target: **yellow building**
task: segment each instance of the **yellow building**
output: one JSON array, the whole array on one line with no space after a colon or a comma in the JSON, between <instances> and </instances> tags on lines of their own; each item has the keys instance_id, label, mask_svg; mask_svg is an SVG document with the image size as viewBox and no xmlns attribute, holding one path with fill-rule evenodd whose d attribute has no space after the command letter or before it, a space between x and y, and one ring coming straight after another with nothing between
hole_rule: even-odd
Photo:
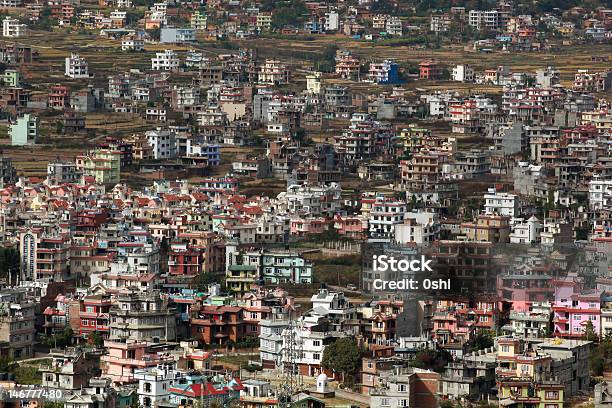
<instances>
[{"instance_id":1,"label":"yellow building","mask_svg":"<svg viewBox=\"0 0 612 408\"><path fill-rule=\"evenodd\" d=\"M256 265L230 265L227 270L226 275L226 284L228 289L234 293L242 295L251 291L252 287L256 284L259 276Z\"/></svg>"},{"instance_id":2,"label":"yellow building","mask_svg":"<svg viewBox=\"0 0 612 408\"><path fill-rule=\"evenodd\" d=\"M97 149L84 156L77 157L76 162L77 166L82 172L84 177L93 177L97 183L104 184L116 184L120 182L120 174L121 152L117 150L101 149Z\"/></svg>"},{"instance_id":3,"label":"yellow building","mask_svg":"<svg viewBox=\"0 0 612 408\"><path fill-rule=\"evenodd\" d=\"M481 214L477 218L476 222L461 223L461 232L471 241L481 241L495 243L507 243L510 232L510 217L505 216Z\"/></svg>"},{"instance_id":4,"label":"yellow building","mask_svg":"<svg viewBox=\"0 0 612 408\"><path fill-rule=\"evenodd\" d=\"M514 378L506 380L500 382L498 395L499 399L499 405L506 408L564 408L564 387L557 383L538 383L534 384L528 380Z\"/></svg>"}]
</instances>

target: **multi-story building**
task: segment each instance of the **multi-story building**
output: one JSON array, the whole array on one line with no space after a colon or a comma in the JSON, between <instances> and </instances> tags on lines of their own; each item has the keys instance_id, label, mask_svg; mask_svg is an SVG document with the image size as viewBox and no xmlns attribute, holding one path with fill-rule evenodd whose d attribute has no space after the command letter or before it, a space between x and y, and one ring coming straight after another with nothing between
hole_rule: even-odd
<instances>
[{"instance_id":1,"label":"multi-story building","mask_svg":"<svg viewBox=\"0 0 612 408\"><path fill-rule=\"evenodd\" d=\"M400 82L399 73L399 66L396 62L388 60L378 63L372 62L369 67L368 78L369 81L380 84L396 84Z\"/></svg>"},{"instance_id":2,"label":"multi-story building","mask_svg":"<svg viewBox=\"0 0 612 408\"><path fill-rule=\"evenodd\" d=\"M4 289L0 291L0 341L4 343L6 348L7 357L13 360L17 360L34 357L35 323L35 313L36 303L26 298L26 290L16 289Z\"/></svg>"},{"instance_id":3,"label":"multi-story building","mask_svg":"<svg viewBox=\"0 0 612 408\"><path fill-rule=\"evenodd\" d=\"M65 76L76 79L85 78L90 78L87 61L78 54L72 53L70 57L65 57Z\"/></svg>"},{"instance_id":4,"label":"multi-story building","mask_svg":"<svg viewBox=\"0 0 612 408\"><path fill-rule=\"evenodd\" d=\"M153 150L153 158L158 160L161 159L168 159L176 157L176 135L168 130L162 130L160 127L155 130L147 131L145 135L149 144Z\"/></svg>"},{"instance_id":5,"label":"multi-story building","mask_svg":"<svg viewBox=\"0 0 612 408\"><path fill-rule=\"evenodd\" d=\"M57 161L49 162L47 166L47 183L50 185L58 185L68 183L78 183L80 180L82 175L74 162L64 161L59 160Z\"/></svg>"},{"instance_id":6,"label":"multi-story building","mask_svg":"<svg viewBox=\"0 0 612 408\"><path fill-rule=\"evenodd\" d=\"M588 325L590 323L595 334L599 335L601 328L601 291L594 290L588 291L582 291L582 282L574 275L569 275L565 278L556 280L554 284L555 290L555 298L552 309L554 316L553 320L554 326L554 335L567 338L580 338L584 336Z\"/></svg>"},{"instance_id":7,"label":"multi-story building","mask_svg":"<svg viewBox=\"0 0 612 408\"><path fill-rule=\"evenodd\" d=\"M50 361L50 365L43 365L38 368L42 375L42 386L47 388L64 390L68 391L79 390L88 385L91 378L96 377L100 374L100 358L101 352L98 350L89 350L71 347L66 349L52 349L47 357Z\"/></svg>"},{"instance_id":8,"label":"multi-story building","mask_svg":"<svg viewBox=\"0 0 612 408\"><path fill-rule=\"evenodd\" d=\"M452 80L460 82L473 82L475 78L475 73L473 67L467 64L459 64L453 68L452 75Z\"/></svg>"},{"instance_id":9,"label":"multi-story building","mask_svg":"<svg viewBox=\"0 0 612 408\"><path fill-rule=\"evenodd\" d=\"M27 25L22 23L19 20L6 16L3 21L3 37L21 37L27 35Z\"/></svg>"},{"instance_id":10,"label":"multi-story building","mask_svg":"<svg viewBox=\"0 0 612 408\"><path fill-rule=\"evenodd\" d=\"M136 382L135 371L149 367L154 367L166 360L159 355L147 351L147 342L130 340L124 341L115 341L105 340L104 347L109 352L101 357L101 364L102 376L109 378L115 383L122 384Z\"/></svg>"},{"instance_id":11,"label":"multi-story building","mask_svg":"<svg viewBox=\"0 0 612 408\"><path fill-rule=\"evenodd\" d=\"M40 280L49 279L61 281L71 279L69 265L69 261L70 237L64 234L50 233L28 229L20 234L20 243L19 243L21 262L21 274L22 280Z\"/></svg>"},{"instance_id":12,"label":"multi-story building","mask_svg":"<svg viewBox=\"0 0 612 408\"><path fill-rule=\"evenodd\" d=\"M290 78L290 72L287 68L285 64L278 60L272 59L268 59L259 67L258 78L258 82L264 84L284 84L289 82Z\"/></svg>"},{"instance_id":13,"label":"multi-story building","mask_svg":"<svg viewBox=\"0 0 612 408\"><path fill-rule=\"evenodd\" d=\"M157 290L143 293L133 292L118 295L116 304L109 310L110 320L110 340L123 340L128 339L138 341L173 341L176 337L176 318L174 310L168 307L168 300L163 298Z\"/></svg>"},{"instance_id":14,"label":"multi-story building","mask_svg":"<svg viewBox=\"0 0 612 408\"><path fill-rule=\"evenodd\" d=\"M84 177L92 177L97 183L110 185L119 184L121 172L121 152L117 150L98 148L86 155L82 156L77 156L76 161L76 167L82 173Z\"/></svg>"},{"instance_id":15,"label":"multi-story building","mask_svg":"<svg viewBox=\"0 0 612 408\"><path fill-rule=\"evenodd\" d=\"M347 51L338 51L336 57L336 64L335 71L337 75L344 79L349 79L353 80L359 78L360 68L360 63L359 59L351 54Z\"/></svg>"},{"instance_id":16,"label":"multi-story building","mask_svg":"<svg viewBox=\"0 0 612 408\"><path fill-rule=\"evenodd\" d=\"M485 214L495 214L504 216L508 216L512 218L518 216L519 210L519 202L518 197L514 194L497 192L495 188L489 188L487 193L484 195L485 203L484 207L485 209Z\"/></svg>"},{"instance_id":17,"label":"multi-story building","mask_svg":"<svg viewBox=\"0 0 612 408\"><path fill-rule=\"evenodd\" d=\"M9 132L11 139L11 145L16 146L23 146L37 143L39 134L39 118L30 114L25 114L22 116L17 118L16 122L12 123L10 126Z\"/></svg>"},{"instance_id":18,"label":"multi-story building","mask_svg":"<svg viewBox=\"0 0 612 408\"><path fill-rule=\"evenodd\" d=\"M407 207L405 202L388 199L381 197L377 197L371 208L368 221L369 225L369 234L371 239L380 239L389 241L395 236L395 226L404 222L405 215Z\"/></svg>"},{"instance_id":19,"label":"multi-story building","mask_svg":"<svg viewBox=\"0 0 612 408\"><path fill-rule=\"evenodd\" d=\"M157 52L155 57L151 59L151 69L158 71L175 71L179 69L180 61L178 55L175 51L171 50L166 50L162 52Z\"/></svg>"},{"instance_id":20,"label":"multi-story building","mask_svg":"<svg viewBox=\"0 0 612 408\"><path fill-rule=\"evenodd\" d=\"M103 338L109 337L109 325L110 321L109 312L112 304L110 296L100 295L91 295L79 300L79 309L78 313L79 325L73 332L87 339L93 332ZM70 318L75 319L74 316Z\"/></svg>"}]
</instances>

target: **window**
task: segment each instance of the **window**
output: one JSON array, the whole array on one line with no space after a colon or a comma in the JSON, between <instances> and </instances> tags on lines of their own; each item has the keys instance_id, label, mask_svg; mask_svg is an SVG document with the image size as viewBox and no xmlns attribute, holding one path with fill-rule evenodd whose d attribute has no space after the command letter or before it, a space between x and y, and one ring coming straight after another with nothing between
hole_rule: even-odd
<instances>
[{"instance_id":1,"label":"window","mask_svg":"<svg viewBox=\"0 0 612 408\"><path fill-rule=\"evenodd\" d=\"M398 400L398 407L408 407L408 400L406 399L402 399Z\"/></svg>"},{"instance_id":2,"label":"window","mask_svg":"<svg viewBox=\"0 0 612 408\"><path fill-rule=\"evenodd\" d=\"M381 406L385 407L390 406L390 399L388 398L382 398L381 401Z\"/></svg>"},{"instance_id":3,"label":"window","mask_svg":"<svg viewBox=\"0 0 612 408\"><path fill-rule=\"evenodd\" d=\"M321 346L321 341L319 340L313 340L313 345L314 347L318 347Z\"/></svg>"},{"instance_id":4,"label":"window","mask_svg":"<svg viewBox=\"0 0 612 408\"><path fill-rule=\"evenodd\" d=\"M313 353L313 359L316 360L320 360L320 358L321 358L319 353Z\"/></svg>"},{"instance_id":5,"label":"window","mask_svg":"<svg viewBox=\"0 0 612 408\"><path fill-rule=\"evenodd\" d=\"M546 391L546 399L557 399L559 398L559 394L558 391Z\"/></svg>"},{"instance_id":6,"label":"window","mask_svg":"<svg viewBox=\"0 0 612 408\"><path fill-rule=\"evenodd\" d=\"M398 384L398 391L401 392L406 392L406 384Z\"/></svg>"}]
</instances>

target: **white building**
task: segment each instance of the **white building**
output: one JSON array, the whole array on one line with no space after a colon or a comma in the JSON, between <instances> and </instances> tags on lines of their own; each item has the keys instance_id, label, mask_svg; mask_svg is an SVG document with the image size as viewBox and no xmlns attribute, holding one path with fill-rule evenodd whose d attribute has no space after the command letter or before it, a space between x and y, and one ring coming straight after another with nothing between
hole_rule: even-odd
<instances>
[{"instance_id":1,"label":"white building","mask_svg":"<svg viewBox=\"0 0 612 408\"><path fill-rule=\"evenodd\" d=\"M27 25L20 23L20 21L7 16L3 21L3 37L20 37L26 35L27 29Z\"/></svg>"},{"instance_id":2,"label":"white building","mask_svg":"<svg viewBox=\"0 0 612 408\"><path fill-rule=\"evenodd\" d=\"M144 51L144 40L140 39L137 39L132 37L132 38L123 39L122 42L122 50L125 51Z\"/></svg>"},{"instance_id":3,"label":"white building","mask_svg":"<svg viewBox=\"0 0 612 408\"><path fill-rule=\"evenodd\" d=\"M473 68L469 65L465 64L461 64L454 67L452 73L452 78L454 81L465 82L473 82L475 77L475 73Z\"/></svg>"},{"instance_id":4,"label":"white building","mask_svg":"<svg viewBox=\"0 0 612 408\"><path fill-rule=\"evenodd\" d=\"M163 130L158 128L153 131L147 131L145 134L148 144L153 147L154 159L165 159L174 158L176 155L176 139L174 134L167 130Z\"/></svg>"},{"instance_id":5,"label":"white building","mask_svg":"<svg viewBox=\"0 0 612 408\"><path fill-rule=\"evenodd\" d=\"M155 57L151 59L152 66L152 70L167 71L171 71L178 70L180 63L177 53L172 50L166 50L163 52L158 52Z\"/></svg>"},{"instance_id":6,"label":"white building","mask_svg":"<svg viewBox=\"0 0 612 408\"><path fill-rule=\"evenodd\" d=\"M403 26L402 22L399 17L395 16L389 16L386 20L385 26L385 30L388 35L395 36L402 36L403 32Z\"/></svg>"},{"instance_id":7,"label":"white building","mask_svg":"<svg viewBox=\"0 0 612 408\"><path fill-rule=\"evenodd\" d=\"M519 201L517 195L506 193L498 193L495 188L489 188L488 191L484 196L485 202L485 214L494 214L513 217L514 218L518 215L519 209Z\"/></svg>"},{"instance_id":8,"label":"white building","mask_svg":"<svg viewBox=\"0 0 612 408\"><path fill-rule=\"evenodd\" d=\"M321 92L321 72L313 72L311 73L306 75L307 87L307 92L315 94L320 94Z\"/></svg>"},{"instance_id":9,"label":"white building","mask_svg":"<svg viewBox=\"0 0 612 408\"><path fill-rule=\"evenodd\" d=\"M326 13L325 16L324 31L337 31L339 28L339 15L337 11L333 10Z\"/></svg>"},{"instance_id":10,"label":"white building","mask_svg":"<svg viewBox=\"0 0 612 408\"><path fill-rule=\"evenodd\" d=\"M406 210L406 203L402 201L395 201L386 199L378 196L372 206L369 216L369 229L370 237L374 239L382 239L388 241L395 237L395 227L404 222Z\"/></svg>"},{"instance_id":11,"label":"white building","mask_svg":"<svg viewBox=\"0 0 612 408\"><path fill-rule=\"evenodd\" d=\"M288 213L294 215L317 217L323 215L332 217L340 207L341 189L339 185L333 183L327 186L323 185L319 186L297 185L292 185L287 188L287 192L280 193L277 197L280 203L284 204L285 210Z\"/></svg>"},{"instance_id":12,"label":"white building","mask_svg":"<svg viewBox=\"0 0 612 408\"><path fill-rule=\"evenodd\" d=\"M511 243L526 244L534 243L540 241L540 234L542 230L542 226L537 217L533 216L527 220L521 219L513 220L513 223L509 237Z\"/></svg>"},{"instance_id":13,"label":"white building","mask_svg":"<svg viewBox=\"0 0 612 408\"><path fill-rule=\"evenodd\" d=\"M296 362L300 373L309 376L316 376L322 372L321 363L325 348L335 339L345 337L346 333L329 331L324 329L326 318L316 315L305 315L300 318L295 327L286 329L282 331L283 345L281 357L283 363Z\"/></svg>"},{"instance_id":14,"label":"white building","mask_svg":"<svg viewBox=\"0 0 612 408\"><path fill-rule=\"evenodd\" d=\"M275 84L280 84L289 83L290 73L285 64L280 62L279 60L268 59L259 69L258 78L259 83L272 85Z\"/></svg>"},{"instance_id":15,"label":"white building","mask_svg":"<svg viewBox=\"0 0 612 408\"><path fill-rule=\"evenodd\" d=\"M70 57L65 57L65 75L71 78L89 78L88 65L86 60L75 53L72 53Z\"/></svg>"},{"instance_id":16,"label":"white building","mask_svg":"<svg viewBox=\"0 0 612 408\"><path fill-rule=\"evenodd\" d=\"M592 210L612 209L612 179L607 180L603 180L599 178L595 178L589 182L589 205Z\"/></svg>"},{"instance_id":17,"label":"white building","mask_svg":"<svg viewBox=\"0 0 612 408\"><path fill-rule=\"evenodd\" d=\"M404 218L404 223L395 225L394 238L395 242L402 244L411 243L423 244L424 243L435 241L439 235L440 229L440 225L437 214L429 212L406 212Z\"/></svg>"},{"instance_id":18,"label":"white building","mask_svg":"<svg viewBox=\"0 0 612 408\"><path fill-rule=\"evenodd\" d=\"M146 407L157 407L163 404L169 403L171 385L180 378L180 372L176 371L174 363L162 363L155 367L142 369L134 369L134 379L138 381L138 394L139 406Z\"/></svg>"},{"instance_id":19,"label":"white building","mask_svg":"<svg viewBox=\"0 0 612 408\"><path fill-rule=\"evenodd\" d=\"M494 30L500 28L500 18L498 10L488 10L484 11L480 10L471 10L469 13L469 25L479 30L489 29Z\"/></svg>"},{"instance_id":20,"label":"white building","mask_svg":"<svg viewBox=\"0 0 612 408\"><path fill-rule=\"evenodd\" d=\"M160 34L160 43L168 43L172 44L189 43L196 41L196 30L192 28L184 28L162 27Z\"/></svg>"}]
</instances>

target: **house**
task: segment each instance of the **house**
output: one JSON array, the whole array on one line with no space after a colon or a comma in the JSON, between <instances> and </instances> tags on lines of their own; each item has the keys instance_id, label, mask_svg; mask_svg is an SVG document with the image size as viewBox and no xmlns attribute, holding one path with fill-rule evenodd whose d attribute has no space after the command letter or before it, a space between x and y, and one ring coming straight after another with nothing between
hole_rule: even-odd
<instances>
[{"instance_id":1,"label":"house","mask_svg":"<svg viewBox=\"0 0 612 408\"><path fill-rule=\"evenodd\" d=\"M459 64L453 68L452 75L452 80L460 82L473 82L475 78L475 74L474 69L470 65L464 64Z\"/></svg>"},{"instance_id":2,"label":"house","mask_svg":"<svg viewBox=\"0 0 612 408\"><path fill-rule=\"evenodd\" d=\"M0 341L7 346L3 347L7 357L13 360L19 360L34 357L35 325L35 313L36 303L27 298L25 290L21 289L2 289L0 292Z\"/></svg>"},{"instance_id":3,"label":"house","mask_svg":"<svg viewBox=\"0 0 612 408\"><path fill-rule=\"evenodd\" d=\"M393 373L386 378L381 382L381 386L375 388L370 391L371 401L371 406L380 407L392 406L395 407L408 407L412 406L426 408L434 408L438 406L437 395L439 385L440 375L431 371L418 369L411 369L404 372Z\"/></svg>"},{"instance_id":4,"label":"house","mask_svg":"<svg viewBox=\"0 0 612 408\"><path fill-rule=\"evenodd\" d=\"M162 27L160 33L160 43L165 44L178 44L195 42L196 38L196 30L191 28L182 28L166 27Z\"/></svg>"},{"instance_id":5,"label":"house","mask_svg":"<svg viewBox=\"0 0 612 408\"><path fill-rule=\"evenodd\" d=\"M119 183L120 177L121 153L118 151L108 149L98 148L83 156L77 156L76 161L76 168L85 176L89 176L94 178L97 183L113 185Z\"/></svg>"},{"instance_id":6,"label":"house","mask_svg":"<svg viewBox=\"0 0 612 408\"><path fill-rule=\"evenodd\" d=\"M3 21L3 37L21 37L27 35L27 24L22 24L19 20L6 16Z\"/></svg>"},{"instance_id":7,"label":"house","mask_svg":"<svg viewBox=\"0 0 612 408\"><path fill-rule=\"evenodd\" d=\"M433 60L424 60L419 65L419 78L423 80L435 80L440 79L441 74L441 70L437 62Z\"/></svg>"},{"instance_id":8,"label":"house","mask_svg":"<svg viewBox=\"0 0 612 408\"><path fill-rule=\"evenodd\" d=\"M76 53L71 53L70 57L65 57L65 76L76 79L86 78L90 77L88 69L88 64L86 60Z\"/></svg>"},{"instance_id":9,"label":"house","mask_svg":"<svg viewBox=\"0 0 612 408\"><path fill-rule=\"evenodd\" d=\"M78 390L87 385L92 378L97 377L100 373L100 362L101 350L88 350L76 347L70 347L63 350L59 349L52 349L48 357L51 364L39 366L39 370L42 375L42 386L52 389L59 389L69 391L74 390Z\"/></svg>"},{"instance_id":10,"label":"house","mask_svg":"<svg viewBox=\"0 0 612 408\"><path fill-rule=\"evenodd\" d=\"M176 155L176 135L168 130L162 130L162 128L156 128L158 129L145 132L148 144L153 148L153 158L157 160L174 158Z\"/></svg>"},{"instance_id":11,"label":"house","mask_svg":"<svg viewBox=\"0 0 612 408\"><path fill-rule=\"evenodd\" d=\"M174 71L178 70L180 62L179 58L176 52L172 50L164 50L166 51L156 53L155 57L151 59L151 69L155 71Z\"/></svg>"},{"instance_id":12,"label":"house","mask_svg":"<svg viewBox=\"0 0 612 408\"><path fill-rule=\"evenodd\" d=\"M176 321L174 309L168 307L168 300L162 297L158 291L153 291L142 293L133 291L126 294L118 294L116 303L109 310L110 322L110 333L109 340L128 339L139 341L173 341L176 337Z\"/></svg>"},{"instance_id":13,"label":"house","mask_svg":"<svg viewBox=\"0 0 612 408\"><path fill-rule=\"evenodd\" d=\"M164 361L162 357L147 351L147 343L143 341L126 340L124 341L116 341L104 340L104 346L109 353L101 356L101 367L103 376L109 378L115 383L123 384L135 382L137 379L135 376L135 370L156 366Z\"/></svg>"},{"instance_id":14,"label":"house","mask_svg":"<svg viewBox=\"0 0 612 408\"><path fill-rule=\"evenodd\" d=\"M402 82L399 77L399 66L396 62L388 60L378 63L372 62L369 67L368 76L368 80L375 83L380 84L397 84Z\"/></svg>"},{"instance_id":15,"label":"house","mask_svg":"<svg viewBox=\"0 0 612 408\"><path fill-rule=\"evenodd\" d=\"M16 122L10 125L9 133L11 138L11 146L23 146L37 143L39 134L39 122L38 117L29 114L25 114L22 116L17 118Z\"/></svg>"}]
</instances>

